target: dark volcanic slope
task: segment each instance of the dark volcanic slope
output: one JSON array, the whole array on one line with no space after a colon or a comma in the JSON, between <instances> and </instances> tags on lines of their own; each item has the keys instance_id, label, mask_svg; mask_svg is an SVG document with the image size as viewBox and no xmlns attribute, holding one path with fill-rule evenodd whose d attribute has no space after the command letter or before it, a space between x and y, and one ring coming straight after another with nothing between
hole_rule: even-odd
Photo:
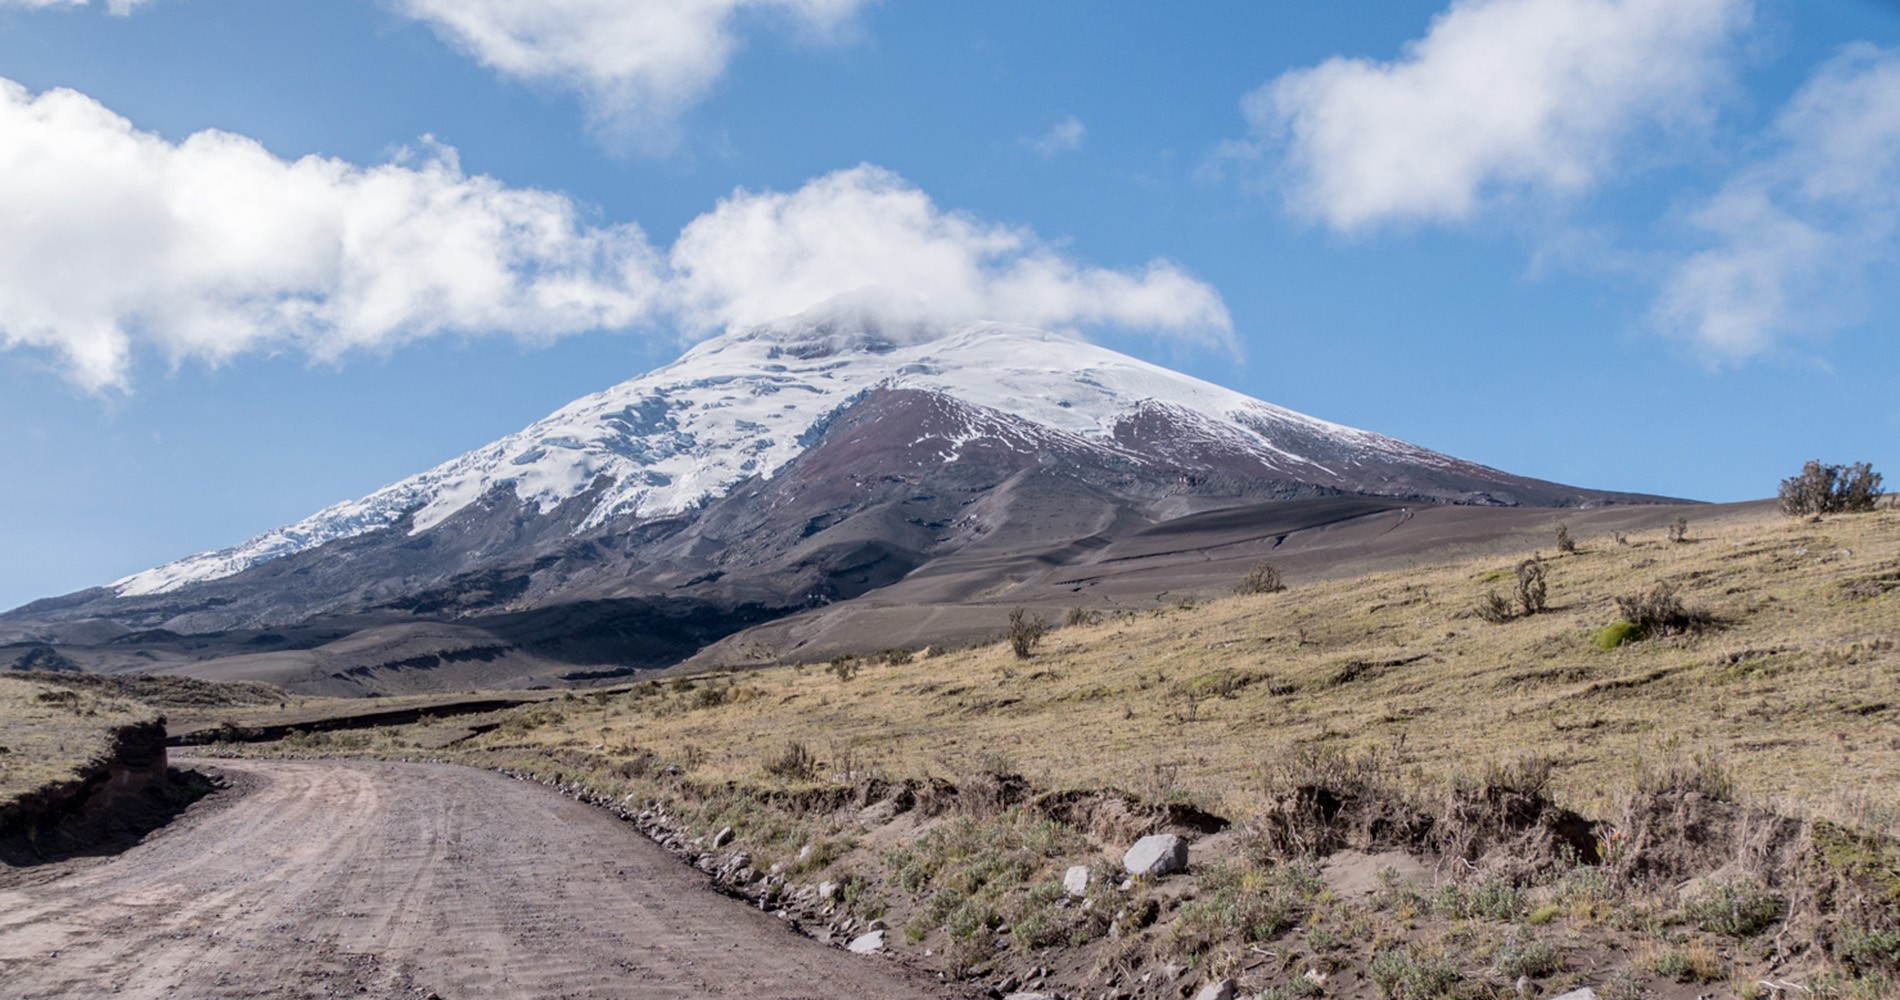
<instances>
[{"instance_id":1,"label":"dark volcanic slope","mask_svg":"<svg viewBox=\"0 0 1900 1000\"><path fill-rule=\"evenodd\" d=\"M1338 441L1313 439L1311 459L1278 465L1234 444L1191 412L1158 405L1138 406L1108 440L1082 438L932 392L884 388L865 393L833 416L810 447L770 479L756 476L694 511L653 519L623 518L592 529L582 527L606 481L543 513L504 484L432 527L413 533L410 519L167 593L121 597L102 589L37 603L0 618L0 666L187 673L224 679L259 678L309 692L357 693L600 681L676 663L719 638L779 617L826 607L902 583L889 601L978 601L1020 583L1026 566L1085 574L1173 546L1194 550L1226 532L1261 536L1451 500L1464 503L1584 506L1653 502L1659 498L1584 490L1512 476L1465 462L1406 463L1383 453L1344 453ZM1311 468L1303 479L1285 471L1291 463Z\"/></svg>"}]
</instances>

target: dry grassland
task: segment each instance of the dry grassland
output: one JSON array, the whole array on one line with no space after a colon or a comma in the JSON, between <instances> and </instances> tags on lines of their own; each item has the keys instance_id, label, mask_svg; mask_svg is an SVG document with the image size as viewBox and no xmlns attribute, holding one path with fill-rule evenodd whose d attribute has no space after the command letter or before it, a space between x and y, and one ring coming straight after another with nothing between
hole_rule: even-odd
<instances>
[{"instance_id":1,"label":"dry grassland","mask_svg":"<svg viewBox=\"0 0 1900 1000\"><path fill-rule=\"evenodd\" d=\"M73 690L0 674L0 766L0 810L45 785L78 779L86 766L109 750L115 729L157 718L156 709L101 690Z\"/></svg>"},{"instance_id":2,"label":"dry grassland","mask_svg":"<svg viewBox=\"0 0 1900 1000\"><path fill-rule=\"evenodd\" d=\"M706 781L771 782L764 766L801 742L831 776L948 777L998 769L1022 773L1044 788L1113 786L1157 798L1187 799L1226 816L1247 816L1260 807L1260 769L1307 745L1376 752L1422 785L1532 755L1554 758L1554 799L1587 815L1605 815L1639 768L1694 755L1720 758L1747 796L1791 814L1837 818L1857 827L1892 830L1900 799L1900 594L1900 512L1885 510L1812 522L1767 515L1688 532L1688 539L1581 537L1575 553L1542 552L1548 586L1547 611L1493 625L1474 612L1489 592L1512 595L1516 559L1490 557L1209 601L1056 629L1027 661L1001 643L896 662L861 658L847 681L823 663L645 682L623 696L595 695L523 714L470 747L576 750L628 757L651 754ZM1716 620L1704 634L1654 637L1605 650L1594 639L1619 616L1616 598L1672 584L1685 605Z\"/></svg>"},{"instance_id":3,"label":"dry grassland","mask_svg":"<svg viewBox=\"0 0 1900 1000\"><path fill-rule=\"evenodd\" d=\"M1750 513L1619 540L1575 531L1575 552L1543 545L1544 610L1493 622L1480 613L1491 593L1510 599L1529 551L1457 555L1435 565L1334 580L1291 580L1287 591L1205 599L1056 627L1026 659L1003 643L652 679L478 716L336 733L309 733L212 752L444 758L536 778L620 813L730 889L838 944L885 926L887 951L1005 995L1016 989L1109 1000L1177 1000L1230 979L1242 996L1489 1000L1555 995L1585 984L1613 1000L1793 997L1884 1000L1900 995L1900 593L1900 511L1810 521ZM1600 646L1626 600L1673 586L1687 631ZM1161 828L1191 834L1193 858L1186 874L1124 880L1121 853L1135 836ZM1062 877L1078 864L1090 870L1085 895L1071 895Z\"/></svg>"}]
</instances>

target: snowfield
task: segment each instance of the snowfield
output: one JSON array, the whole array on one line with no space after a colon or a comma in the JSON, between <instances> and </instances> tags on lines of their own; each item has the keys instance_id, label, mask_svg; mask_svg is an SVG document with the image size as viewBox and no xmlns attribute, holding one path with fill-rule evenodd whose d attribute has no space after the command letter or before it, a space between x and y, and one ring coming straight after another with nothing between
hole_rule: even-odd
<instances>
[{"instance_id":1,"label":"snowfield","mask_svg":"<svg viewBox=\"0 0 1900 1000\"><path fill-rule=\"evenodd\" d=\"M581 529L626 517L643 518L689 511L755 475L769 478L817 440L833 415L876 387L934 391L1060 432L1112 445L1116 423L1139 408L1159 404L1194 412L1228 445L1250 451L1277 468L1323 470L1317 462L1275 440L1288 432L1329 441L1329 453L1369 454L1439 467L1456 460L1391 438L1323 421L1057 333L985 322L945 331L887 327L865 314L816 310L806 315L706 340L669 365L576 401L525 429L416 475L226 549L195 555L114 582L119 596L151 595L230 575L322 544L389 527L413 512L412 532L425 531L503 483L544 512L609 478Z\"/></svg>"}]
</instances>

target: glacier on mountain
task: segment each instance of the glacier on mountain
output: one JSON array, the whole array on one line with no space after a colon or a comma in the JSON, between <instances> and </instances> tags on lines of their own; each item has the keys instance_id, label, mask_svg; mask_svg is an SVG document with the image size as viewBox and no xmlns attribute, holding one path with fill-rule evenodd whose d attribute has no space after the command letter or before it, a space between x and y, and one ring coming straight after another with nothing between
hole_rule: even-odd
<instances>
[{"instance_id":1,"label":"glacier on mountain","mask_svg":"<svg viewBox=\"0 0 1900 1000\"><path fill-rule=\"evenodd\" d=\"M607 479L580 529L627 517L646 518L692 510L755 475L769 478L818 439L831 417L876 387L932 391L1113 448L1117 423L1140 408L1158 404L1194 413L1229 445L1249 451L1277 469L1322 471L1315 461L1275 442L1284 431L1328 440L1336 453L1369 454L1439 467L1456 460L1391 438L1319 420L1112 351L1068 335L993 322L942 330L880 322L874 314L834 307L706 340L666 366L574 402L523 430L414 476L226 549L195 555L121 579L111 585L120 596L155 594L222 577L335 540L391 527L409 515L412 534L428 530L504 483L544 512Z\"/></svg>"}]
</instances>

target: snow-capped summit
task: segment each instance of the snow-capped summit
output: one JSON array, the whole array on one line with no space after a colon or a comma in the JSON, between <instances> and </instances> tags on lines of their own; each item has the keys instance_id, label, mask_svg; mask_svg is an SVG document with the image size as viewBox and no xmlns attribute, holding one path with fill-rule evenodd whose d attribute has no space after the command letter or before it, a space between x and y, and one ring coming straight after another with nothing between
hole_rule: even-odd
<instances>
[{"instance_id":1,"label":"snow-capped summit","mask_svg":"<svg viewBox=\"0 0 1900 1000\"><path fill-rule=\"evenodd\" d=\"M994 600L1127 602L1205 583L1299 534L1320 549L1406 530L1414 503L1563 506L1659 500L1531 480L1300 414L1058 333L995 323L942 324L868 293L797 316L706 340L669 365L577 401L517 433L377 491L243 543L0 615L0 635L16 664L254 679L323 694L597 682L679 662L764 622L854 621L863 609L889 607L912 642L965 641L981 633ZM792 623L792 646L832 641ZM866 625L863 642L884 641L888 629Z\"/></svg>"},{"instance_id":2,"label":"snow-capped summit","mask_svg":"<svg viewBox=\"0 0 1900 1000\"><path fill-rule=\"evenodd\" d=\"M410 515L411 534L428 530L504 483L543 512L608 479L578 531L621 518L650 518L693 509L754 475L769 478L807 448L835 414L874 387L932 392L1118 450L1117 428L1143 409L1157 404L1198 415L1230 448L1254 454L1269 468L1326 482L1338 477L1299 443L1323 438L1330 453L1449 467L1459 462L1390 438L1308 417L1062 334L989 322L939 329L922 320L897 320L861 298L828 304L790 319L708 339L671 364L574 402L527 428L424 472L229 548L196 555L124 578L112 585L120 596L155 594L230 575L267 561L389 526ZM948 440L938 452L942 461L956 460L956 441Z\"/></svg>"}]
</instances>

